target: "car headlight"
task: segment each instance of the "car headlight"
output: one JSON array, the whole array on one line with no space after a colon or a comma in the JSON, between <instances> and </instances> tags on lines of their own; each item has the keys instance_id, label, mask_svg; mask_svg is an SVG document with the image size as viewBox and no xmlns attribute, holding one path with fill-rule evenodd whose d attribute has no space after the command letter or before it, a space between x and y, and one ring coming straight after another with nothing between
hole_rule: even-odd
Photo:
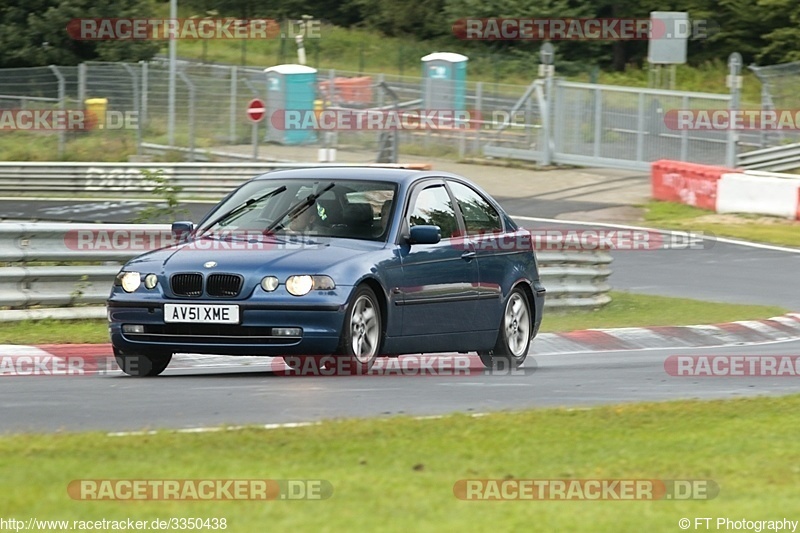
<instances>
[{"instance_id":1,"label":"car headlight","mask_svg":"<svg viewBox=\"0 0 800 533\"><path fill-rule=\"evenodd\" d=\"M146 289L151 290L155 288L158 283L158 278L156 274L150 273L145 276L144 281L144 285Z\"/></svg>"},{"instance_id":2,"label":"car headlight","mask_svg":"<svg viewBox=\"0 0 800 533\"><path fill-rule=\"evenodd\" d=\"M288 278L286 282L286 288L289 293L296 296L302 296L309 293L313 287L313 280L312 276L306 275L295 275Z\"/></svg>"},{"instance_id":3,"label":"car headlight","mask_svg":"<svg viewBox=\"0 0 800 533\"><path fill-rule=\"evenodd\" d=\"M139 272L122 272L116 277L119 283L125 292L131 293L137 290L141 283L141 276Z\"/></svg>"},{"instance_id":4,"label":"car headlight","mask_svg":"<svg viewBox=\"0 0 800 533\"><path fill-rule=\"evenodd\" d=\"M295 275L288 278L286 282L287 291L291 294L297 296L302 296L309 293L312 290L332 290L336 287L332 278L328 276Z\"/></svg>"},{"instance_id":5,"label":"car headlight","mask_svg":"<svg viewBox=\"0 0 800 533\"><path fill-rule=\"evenodd\" d=\"M265 276L261 281L261 286L264 291L269 292L275 291L279 285L279 281L277 277L273 276Z\"/></svg>"}]
</instances>

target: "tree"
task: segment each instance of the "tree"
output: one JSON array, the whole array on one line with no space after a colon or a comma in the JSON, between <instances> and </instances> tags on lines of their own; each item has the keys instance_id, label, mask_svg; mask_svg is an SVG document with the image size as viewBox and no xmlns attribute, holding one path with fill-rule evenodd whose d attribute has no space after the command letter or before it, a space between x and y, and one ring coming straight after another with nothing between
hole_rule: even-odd
<instances>
[{"instance_id":1,"label":"tree","mask_svg":"<svg viewBox=\"0 0 800 533\"><path fill-rule=\"evenodd\" d=\"M97 41L81 41L73 39L67 32L67 25L72 19L100 18L153 17L153 9L150 0L6 0L0 7L0 67L28 67L52 64L63 65L75 65L89 60L110 61L136 61L152 58L161 47L161 43L154 41L123 41L119 40Z\"/></svg>"}]
</instances>

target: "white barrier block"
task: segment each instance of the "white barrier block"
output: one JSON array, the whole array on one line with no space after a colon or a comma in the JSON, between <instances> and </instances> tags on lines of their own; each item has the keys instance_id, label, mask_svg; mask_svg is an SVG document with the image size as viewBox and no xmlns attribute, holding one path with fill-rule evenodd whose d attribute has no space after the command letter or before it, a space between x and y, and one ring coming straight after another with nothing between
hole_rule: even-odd
<instances>
[{"instance_id":1,"label":"white barrier block","mask_svg":"<svg viewBox=\"0 0 800 533\"><path fill-rule=\"evenodd\" d=\"M794 219L798 217L798 196L800 189L800 176L794 179L761 175L757 176L738 173L722 174L717 186L716 212L721 213L748 213L789 218Z\"/></svg>"}]
</instances>

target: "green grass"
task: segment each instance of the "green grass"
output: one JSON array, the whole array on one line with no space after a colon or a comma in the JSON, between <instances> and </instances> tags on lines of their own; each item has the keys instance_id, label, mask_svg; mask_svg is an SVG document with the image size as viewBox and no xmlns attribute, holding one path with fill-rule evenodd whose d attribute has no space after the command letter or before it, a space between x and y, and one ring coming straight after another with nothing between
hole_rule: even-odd
<instances>
[{"instance_id":1,"label":"green grass","mask_svg":"<svg viewBox=\"0 0 800 533\"><path fill-rule=\"evenodd\" d=\"M729 216L715 214L705 210L677 203L656 201L652 201L644 205L646 209L645 220L652 226L667 229L674 229L701 232L709 232L715 235L773 244L800 247L800 222L773 217L762 217L757 215L741 214L734 217L738 223L732 223Z\"/></svg>"},{"instance_id":2,"label":"green grass","mask_svg":"<svg viewBox=\"0 0 800 533\"><path fill-rule=\"evenodd\" d=\"M110 342L106 320L51 320L30 320L15 322L0 322L0 344L80 344L84 343L93 344Z\"/></svg>"},{"instance_id":3,"label":"green grass","mask_svg":"<svg viewBox=\"0 0 800 533\"><path fill-rule=\"evenodd\" d=\"M0 440L0 517L70 520L121 519L148 520L175 517L226 518L230 532L271 531L509 531L534 529L538 531L679 531L678 520L683 517L729 517L736 520L795 519L800 470L795 461L800 453L800 396L706 402L690 401L612 406L582 410L554 409L495 414L477 418L461 415L425 420L405 418L335 421L314 426L273 430L253 429L193 434L165 432L140 436L114 437L99 433L5 436ZM719 495L711 501L519 501L497 502L463 501L454 497L453 486L460 479L711 479L719 486ZM159 501L82 501L69 499L66 486L75 479L322 479L333 485L333 497L320 501Z\"/></svg>"},{"instance_id":4,"label":"green grass","mask_svg":"<svg viewBox=\"0 0 800 533\"><path fill-rule=\"evenodd\" d=\"M540 332L560 332L582 329L645 326L707 324L731 321L769 318L787 313L786 309L774 306L746 305L708 302L689 299L644 295L613 291L611 303L597 310L591 311L556 312L546 310ZM106 320L84 320L66 321L44 320L0 323L0 344L60 344L109 343Z\"/></svg>"}]
</instances>

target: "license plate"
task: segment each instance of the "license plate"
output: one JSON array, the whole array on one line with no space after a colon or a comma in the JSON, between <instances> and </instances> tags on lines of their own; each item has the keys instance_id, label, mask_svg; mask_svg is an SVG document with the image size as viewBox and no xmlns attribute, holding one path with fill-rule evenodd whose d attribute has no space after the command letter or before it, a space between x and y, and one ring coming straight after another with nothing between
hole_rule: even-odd
<instances>
[{"instance_id":1,"label":"license plate","mask_svg":"<svg viewBox=\"0 0 800 533\"><path fill-rule=\"evenodd\" d=\"M164 304L164 321L168 323L214 323L237 324L240 322L239 317L239 305L216 305L194 304Z\"/></svg>"}]
</instances>

